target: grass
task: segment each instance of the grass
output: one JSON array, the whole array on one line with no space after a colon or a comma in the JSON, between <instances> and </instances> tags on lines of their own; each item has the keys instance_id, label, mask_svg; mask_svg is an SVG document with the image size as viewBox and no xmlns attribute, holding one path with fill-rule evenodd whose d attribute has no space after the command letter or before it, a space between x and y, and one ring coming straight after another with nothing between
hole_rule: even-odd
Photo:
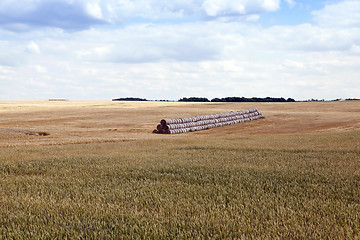
<instances>
[{"instance_id":1,"label":"grass","mask_svg":"<svg viewBox=\"0 0 360 240\"><path fill-rule=\"evenodd\" d=\"M65 145L0 148L0 239L71 239L75 238L94 239L232 239L236 238L257 239L360 239L360 142L360 131L331 133L272 135L223 136L219 137L196 135L190 138L186 135L174 137L167 136L156 139L137 139L121 142Z\"/></svg>"}]
</instances>

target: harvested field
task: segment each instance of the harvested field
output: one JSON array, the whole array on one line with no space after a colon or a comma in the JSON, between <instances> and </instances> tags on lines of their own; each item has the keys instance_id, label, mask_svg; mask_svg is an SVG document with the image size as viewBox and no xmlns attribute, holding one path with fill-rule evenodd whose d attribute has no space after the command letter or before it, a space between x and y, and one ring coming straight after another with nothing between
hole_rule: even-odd
<instances>
[{"instance_id":1,"label":"harvested field","mask_svg":"<svg viewBox=\"0 0 360 240\"><path fill-rule=\"evenodd\" d=\"M101 101L54 101L50 102L0 102L0 239L52 239L56 238L111 239L307 239L360 239L360 102L240 103L119 102ZM257 107L266 118L201 131L170 135L153 134L152 130L160 120L218 113Z\"/></svg>"},{"instance_id":2,"label":"harvested field","mask_svg":"<svg viewBox=\"0 0 360 240\"><path fill-rule=\"evenodd\" d=\"M241 124L237 124L199 132L190 133L187 137L199 137L203 135L220 136L264 134L301 134L323 132L353 131L360 128L360 101L348 102L325 102L277 103L189 103L167 102L122 102L100 101L81 101L47 102L0 102L0 147L23 145L43 145L119 141L133 139L164 138L164 136L153 136L152 131L161 118L173 118L186 117L253 108L258 108L266 118L257 121ZM45 136L35 133L47 133Z\"/></svg>"}]
</instances>

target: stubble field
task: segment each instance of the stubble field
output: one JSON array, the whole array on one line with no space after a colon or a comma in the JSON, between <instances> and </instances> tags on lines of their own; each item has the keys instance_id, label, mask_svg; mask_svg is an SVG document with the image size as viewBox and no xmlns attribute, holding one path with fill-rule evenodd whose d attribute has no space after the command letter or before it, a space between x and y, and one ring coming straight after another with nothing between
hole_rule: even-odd
<instances>
[{"instance_id":1,"label":"stubble field","mask_svg":"<svg viewBox=\"0 0 360 240\"><path fill-rule=\"evenodd\" d=\"M148 102L71 101L58 102L0 102L0 239L57 239L76 238L95 239L277 239L360 239L360 102L244 103L196 103ZM173 135L159 135L150 133L162 118L186 117L247 109L255 106L265 115L264 119L196 132Z\"/></svg>"}]
</instances>

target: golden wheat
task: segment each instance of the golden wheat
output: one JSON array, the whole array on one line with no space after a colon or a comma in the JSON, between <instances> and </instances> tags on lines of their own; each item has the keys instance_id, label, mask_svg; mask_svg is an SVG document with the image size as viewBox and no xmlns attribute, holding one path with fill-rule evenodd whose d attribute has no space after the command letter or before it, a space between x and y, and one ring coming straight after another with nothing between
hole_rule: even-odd
<instances>
[{"instance_id":1,"label":"golden wheat","mask_svg":"<svg viewBox=\"0 0 360 240\"><path fill-rule=\"evenodd\" d=\"M344 128L347 123L334 118L338 124L336 130L324 120L316 123L308 123L305 130L299 128L297 132L288 131L284 135L282 127L272 125L276 119L281 120L298 115L309 116L318 109L320 119L331 107L325 107L326 111L309 104L309 115L301 104L297 106L300 110L295 113L296 107L290 106L281 111L286 105L266 105L268 117L263 122L239 127L244 133L234 126L224 129L230 134L225 134L221 131L206 131L202 134L194 133L158 137L146 132L146 127L141 124L137 133L114 131L109 134L120 134L110 142L92 136L108 126L97 126L107 123L103 116L90 118L100 120L92 123L82 118L92 111L83 111L80 116L63 109L54 116L63 116L61 123L74 124L66 129L67 133L74 135L78 121L89 129L87 142L82 143L60 134L49 142L45 141L48 136L28 136L21 138L15 134L6 136L15 144L10 146L3 143L0 152L0 239L64 239L68 238L105 239L286 239L360 239L360 140L360 130ZM159 121L161 113L154 108L141 110L120 110L129 114L126 119L141 112L146 114L139 119L153 118ZM40 122L44 123L51 136L57 133L50 128L57 119L39 119L35 113L31 118L22 122L34 126ZM197 105L200 112L229 107L225 105ZM2 118L2 124L9 123L23 115L6 113ZM183 114L196 110L189 106L170 106ZM351 119L357 117L358 112L349 112L350 106L346 110ZM88 107L95 112L110 114L107 110ZM272 133L262 134L260 129L267 130ZM316 126L322 131L311 131ZM165 110L169 115L173 111Z\"/></svg>"}]
</instances>

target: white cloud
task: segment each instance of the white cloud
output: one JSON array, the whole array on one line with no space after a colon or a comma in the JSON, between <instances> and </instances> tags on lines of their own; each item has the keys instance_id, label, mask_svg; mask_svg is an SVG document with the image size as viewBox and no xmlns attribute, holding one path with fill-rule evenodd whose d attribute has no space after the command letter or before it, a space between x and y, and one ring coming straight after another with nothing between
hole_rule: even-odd
<instances>
[{"instance_id":1,"label":"white cloud","mask_svg":"<svg viewBox=\"0 0 360 240\"><path fill-rule=\"evenodd\" d=\"M40 65L36 65L35 67L34 65L34 69L39 73L43 74L47 72L46 68Z\"/></svg>"},{"instance_id":2,"label":"white cloud","mask_svg":"<svg viewBox=\"0 0 360 240\"><path fill-rule=\"evenodd\" d=\"M26 47L26 51L29 53L34 54L39 54L41 53L40 50L39 46L35 43L37 42L32 41L28 43Z\"/></svg>"},{"instance_id":3,"label":"white cloud","mask_svg":"<svg viewBox=\"0 0 360 240\"><path fill-rule=\"evenodd\" d=\"M5 14L11 11L15 14L23 14L29 11L31 11L35 9L37 4L42 1L32 0L24 0L15 2L11 0L2 0L0 3L0 13Z\"/></svg>"},{"instance_id":4,"label":"white cloud","mask_svg":"<svg viewBox=\"0 0 360 240\"><path fill-rule=\"evenodd\" d=\"M280 2L277 0L260 0L250 1L240 0L236 1L228 0L205 0L202 5L202 7L207 15L211 17L231 16L251 14L278 10Z\"/></svg>"},{"instance_id":5,"label":"white cloud","mask_svg":"<svg viewBox=\"0 0 360 240\"><path fill-rule=\"evenodd\" d=\"M353 54L355 54L360 55L360 43L359 45L357 44L353 44L351 47L350 53L351 52Z\"/></svg>"},{"instance_id":6,"label":"white cloud","mask_svg":"<svg viewBox=\"0 0 360 240\"><path fill-rule=\"evenodd\" d=\"M275 11L279 9L280 5L280 0L263 0L258 2L261 4L262 2L262 6L265 11Z\"/></svg>"},{"instance_id":7,"label":"white cloud","mask_svg":"<svg viewBox=\"0 0 360 240\"><path fill-rule=\"evenodd\" d=\"M303 24L289 27L283 26L274 26L262 31L262 38L266 38L268 42L272 42L274 44L274 48L279 48L292 50L311 51L349 51L354 44L360 44L360 28L330 28L308 24ZM282 44L277 44L280 40Z\"/></svg>"},{"instance_id":8,"label":"white cloud","mask_svg":"<svg viewBox=\"0 0 360 240\"><path fill-rule=\"evenodd\" d=\"M96 39L100 33L104 42L103 44L93 44L93 42L79 44L75 52L78 59L82 61L103 62L138 63L151 62L176 61L191 61L214 60L221 54L223 48L221 43L219 43L217 39L219 35L218 29L211 29L211 23L199 23L195 24L183 24L180 28L176 25L167 25L139 24L121 29L108 31L108 30L95 30L84 31L78 34L78 42L83 41L80 39Z\"/></svg>"},{"instance_id":9,"label":"white cloud","mask_svg":"<svg viewBox=\"0 0 360 240\"><path fill-rule=\"evenodd\" d=\"M242 15L246 13L245 10L245 5L240 2L229 1L219 0L205 0L202 6L204 9L206 14L213 17L221 15L225 15L240 14Z\"/></svg>"},{"instance_id":10,"label":"white cloud","mask_svg":"<svg viewBox=\"0 0 360 240\"><path fill-rule=\"evenodd\" d=\"M348 0L346 1L342 1L337 3L326 5L323 9L316 11L312 12L315 20L320 26L333 28L334 27L360 27L360 1L356 0Z\"/></svg>"},{"instance_id":11,"label":"white cloud","mask_svg":"<svg viewBox=\"0 0 360 240\"><path fill-rule=\"evenodd\" d=\"M124 96L133 96L151 99L176 99L187 96L224 97L228 96L291 97L298 99L319 98L358 97L360 70L360 27L349 22L354 22L355 12L348 15L341 13L349 1L344 1L339 8L342 18L341 27L325 24L324 16L329 15L331 4L314 14L315 24L303 24L292 26L279 26L263 27L259 24L250 24L243 20L256 20L262 12L277 10L279 1L214 1L206 7L205 1L125 0L84 1L74 0L66 2L70 6L77 3L77 9L81 9L93 19L99 17L109 22L120 22L133 17L155 19L166 18L196 17L196 21L173 21L145 23L143 18L135 24L129 23L120 27L116 25L104 28L88 28L92 24L84 24L80 31L64 31L60 28L38 28L30 32L1 32L0 49L0 96L4 99L46 99L54 97L73 99L108 99ZM227 21L226 17L235 17L243 21ZM202 21L205 15L213 15L210 21Z\"/></svg>"},{"instance_id":12,"label":"white cloud","mask_svg":"<svg viewBox=\"0 0 360 240\"><path fill-rule=\"evenodd\" d=\"M286 1L290 8L294 8L297 4L297 2L293 0L286 0Z\"/></svg>"},{"instance_id":13,"label":"white cloud","mask_svg":"<svg viewBox=\"0 0 360 240\"><path fill-rule=\"evenodd\" d=\"M19 42L11 41L1 41L0 39L0 66L9 66L13 67L18 66L24 63L26 57L22 54L24 53L22 44L17 43Z\"/></svg>"},{"instance_id":14,"label":"white cloud","mask_svg":"<svg viewBox=\"0 0 360 240\"><path fill-rule=\"evenodd\" d=\"M101 8L98 3L92 3L88 2L86 5L86 9L89 14L90 15L96 18L101 19L103 18L103 14Z\"/></svg>"},{"instance_id":15,"label":"white cloud","mask_svg":"<svg viewBox=\"0 0 360 240\"><path fill-rule=\"evenodd\" d=\"M282 65L281 63L281 68L295 70L303 70L304 68L304 63L300 62L287 59L286 59Z\"/></svg>"},{"instance_id":16,"label":"white cloud","mask_svg":"<svg viewBox=\"0 0 360 240\"><path fill-rule=\"evenodd\" d=\"M70 1L62 0L31 0L16 2L7 0L0 3L0 12L3 16L0 19L0 27L13 31L26 31L43 27L59 28L66 30L77 31L87 29L93 26L114 23L121 24L128 20L137 19L148 19L152 20L173 19L182 19L185 17L191 17L200 19L230 17L236 17L248 15L256 15L267 12L279 10L280 4L280 0L239 0L235 1L229 0L175 0L171 1L165 0L102 0L104 1L94 0L89 1L81 0L74 0ZM250 20L256 20L253 16Z\"/></svg>"},{"instance_id":17,"label":"white cloud","mask_svg":"<svg viewBox=\"0 0 360 240\"><path fill-rule=\"evenodd\" d=\"M70 1L62 0L28 0L26 1L5 1L0 3L0 12L1 16L0 21L0 27L13 31L23 31L45 27L66 29L67 30L79 30L86 29L94 25L100 25L105 23L104 21L97 18L100 14L100 10L95 3L88 5L84 2L79 0Z\"/></svg>"}]
</instances>

